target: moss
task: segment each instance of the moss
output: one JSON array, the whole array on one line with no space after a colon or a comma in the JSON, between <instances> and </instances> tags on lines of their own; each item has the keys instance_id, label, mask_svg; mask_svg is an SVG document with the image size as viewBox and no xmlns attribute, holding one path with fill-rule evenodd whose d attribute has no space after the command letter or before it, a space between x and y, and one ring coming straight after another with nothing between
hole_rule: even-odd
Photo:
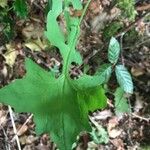
<instances>
[{"instance_id":1,"label":"moss","mask_svg":"<svg viewBox=\"0 0 150 150\"><path fill-rule=\"evenodd\" d=\"M122 13L121 12L121 16L124 18L122 19L126 18L130 20L130 21L134 21L136 16L136 11L134 5L135 7L135 0L117 0L117 1L116 5L120 8Z\"/></svg>"},{"instance_id":2,"label":"moss","mask_svg":"<svg viewBox=\"0 0 150 150\"><path fill-rule=\"evenodd\" d=\"M124 39L124 40L126 44L126 46L131 44L135 43L135 40L136 42L139 38L138 33L135 29L134 26L132 29L125 34Z\"/></svg>"},{"instance_id":3,"label":"moss","mask_svg":"<svg viewBox=\"0 0 150 150\"><path fill-rule=\"evenodd\" d=\"M118 33L118 32L123 26L124 25L120 22L114 21L116 22L113 22L109 24L104 28L103 32L103 36L104 40L108 40L113 36Z\"/></svg>"}]
</instances>

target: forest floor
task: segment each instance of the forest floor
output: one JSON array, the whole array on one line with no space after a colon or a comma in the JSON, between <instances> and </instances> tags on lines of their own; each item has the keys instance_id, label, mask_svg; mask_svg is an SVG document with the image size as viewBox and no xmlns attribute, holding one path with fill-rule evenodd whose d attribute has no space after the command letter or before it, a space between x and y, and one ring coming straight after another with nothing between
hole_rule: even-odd
<instances>
[{"instance_id":1,"label":"forest floor","mask_svg":"<svg viewBox=\"0 0 150 150\"><path fill-rule=\"evenodd\" d=\"M120 62L124 63L127 67L132 76L134 84L134 94L130 96L128 100L132 110L132 113L128 114L123 114L119 116L115 115L114 102L114 98L111 92L107 93L108 97L108 105L105 109L97 111L90 115L91 118L107 130L109 137L109 142L106 144L96 144L88 134L83 134L78 142L77 150L136 150L150 150L150 73L150 6L149 1L139 1L136 4L137 15L135 21L124 21L125 27L120 29L113 36L119 39L122 46L122 50ZM47 42L43 37L43 33L45 25L44 8L46 5L37 0L38 1L33 1L31 5L29 18L24 20L13 17L16 21L14 29L15 35L9 44L4 41L3 34L0 33L0 88L17 78L22 78L25 73L24 62L25 56L30 57L41 66L47 70L54 66L61 68L61 58L57 50L52 47L48 50L44 49L48 46ZM78 46L78 48L84 59L84 64L89 66L89 73L92 74L103 62L107 62L107 52L109 40L104 38L104 27L114 21L117 17L120 10L114 6L111 6L111 0L96 0L91 2L89 8L82 24L82 30ZM35 125L33 121L33 114L22 113L18 114L14 112L13 116L17 130L17 134L19 138L20 143L23 150L51 150L55 149L55 144L51 142L50 138L46 133L38 137L35 133ZM17 150L18 148L16 141L11 119L9 114L10 112L8 107L1 104L0 107L0 150ZM114 89L117 85L116 79L112 76L109 85L110 89ZM77 75L83 68L74 66L71 71L72 75ZM124 32L128 33L121 39L121 33ZM81 12L73 12L73 15L81 15ZM148 16L149 14L149 20L144 18Z\"/></svg>"}]
</instances>

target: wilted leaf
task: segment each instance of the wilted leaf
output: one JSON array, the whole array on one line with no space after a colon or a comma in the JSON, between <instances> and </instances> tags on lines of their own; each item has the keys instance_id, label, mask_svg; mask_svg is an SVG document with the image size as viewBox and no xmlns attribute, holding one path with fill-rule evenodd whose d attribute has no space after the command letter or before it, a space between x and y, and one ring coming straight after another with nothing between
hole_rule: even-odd
<instances>
[{"instance_id":1,"label":"wilted leaf","mask_svg":"<svg viewBox=\"0 0 150 150\"><path fill-rule=\"evenodd\" d=\"M117 117L114 117L110 119L108 125L107 129L108 131L109 137L114 138L115 138L121 134L122 130L121 129L117 129L116 126L118 125L118 121Z\"/></svg>"},{"instance_id":2,"label":"wilted leaf","mask_svg":"<svg viewBox=\"0 0 150 150\"><path fill-rule=\"evenodd\" d=\"M110 41L109 47L108 50L108 60L113 64L117 62L119 57L120 51L120 46L118 41L113 37L112 37Z\"/></svg>"},{"instance_id":3,"label":"wilted leaf","mask_svg":"<svg viewBox=\"0 0 150 150\"><path fill-rule=\"evenodd\" d=\"M30 40L30 41L25 43L25 46L32 50L33 51L38 51L45 50L48 46L48 42L47 44L46 40L43 39L42 41L39 37L38 39L34 40Z\"/></svg>"},{"instance_id":4,"label":"wilted leaf","mask_svg":"<svg viewBox=\"0 0 150 150\"><path fill-rule=\"evenodd\" d=\"M127 93L133 93L133 84L132 79L130 74L127 70L123 65L117 65L115 69L117 80L122 89Z\"/></svg>"},{"instance_id":5,"label":"wilted leaf","mask_svg":"<svg viewBox=\"0 0 150 150\"><path fill-rule=\"evenodd\" d=\"M102 110L104 111L100 111L93 117L97 120L103 120L107 119L107 118L112 116L112 112L109 110Z\"/></svg>"},{"instance_id":6,"label":"wilted leaf","mask_svg":"<svg viewBox=\"0 0 150 150\"><path fill-rule=\"evenodd\" d=\"M6 64L7 64L11 67L14 65L16 57L17 57L17 52L12 44L6 44L7 51L4 55L4 56L6 60Z\"/></svg>"},{"instance_id":7,"label":"wilted leaf","mask_svg":"<svg viewBox=\"0 0 150 150\"><path fill-rule=\"evenodd\" d=\"M22 29L22 33L24 37L28 40L32 39L33 38L34 39L38 38L42 38L43 36L44 30L42 26L38 23L29 22L28 25L27 25Z\"/></svg>"},{"instance_id":8,"label":"wilted leaf","mask_svg":"<svg viewBox=\"0 0 150 150\"><path fill-rule=\"evenodd\" d=\"M120 130L118 129L113 129L108 132L109 134L110 139L111 138L115 138L119 136L122 132L121 128Z\"/></svg>"},{"instance_id":9,"label":"wilted leaf","mask_svg":"<svg viewBox=\"0 0 150 150\"><path fill-rule=\"evenodd\" d=\"M131 68L131 72L133 76L137 77L143 75L145 72L144 68L143 68L139 66L140 67L135 67L137 68L133 67Z\"/></svg>"}]
</instances>

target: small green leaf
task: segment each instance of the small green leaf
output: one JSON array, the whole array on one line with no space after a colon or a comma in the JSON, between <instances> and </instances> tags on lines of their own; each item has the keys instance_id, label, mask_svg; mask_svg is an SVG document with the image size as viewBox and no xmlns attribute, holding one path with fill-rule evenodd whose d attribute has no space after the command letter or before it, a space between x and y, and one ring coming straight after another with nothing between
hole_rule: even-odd
<instances>
[{"instance_id":1,"label":"small green leaf","mask_svg":"<svg viewBox=\"0 0 150 150\"><path fill-rule=\"evenodd\" d=\"M101 68L97 70L96 75L99 75L104 76L105 80L104 81L105 83L108 82L108 81L110 78L112 71L112 66L109 64L104 64L100 67Z\"/></svg>"},{"instance_id":2,"label":"small green leaf","mask_svg":"<svg viewBox=\"0 0 150 150\"><path fill-rule=\"evenodd\" d=\"M132 79L130 74L127 70L123 65L117 65L115 69L117 80L122 89L127 93L133 93L133 84Z\"/></svg>"},{"instance_id":3,"label":"small green leaf","mask_svg":"<svg viewBox=\"0 0 150 150\"><path fill-rule=\"evenodd\" d=\"M99 144L103 143L107 144L109 140L109 137L107 131L99 124L95 121L91 119L91 121L94 125L96 127L92 127L92 132L90 132L90 134L92 138L92 140L95 142L93 143Z\"/></svg>"},{"instance_id":4,"label":"small green leaf","mask_svg":"<svg viewBox=\"0 0 150 150\"><path fill-rule=\"evenodd\" d=\"M127 100L124 95L124 90L121 88L117 88L116 92L114 93L115 99L114 98L115 102L115 113L118 115L123 113L127 113L126 112L128 113L131 112L129 105L127 102Z\"/></svg>"},{"instance_id":5,"label":"small green leaf","mask_svg":"<svg viewBox=\"0 0 150 150\"><path fill-rule=\"evenodd\" d=\"M113 37L112 37L110 41L110 42L108 50L108 60L113 64L115 64L118 60L120 52L120 46L118 41Z\"/></svg>"},{"instance_id":6,"label":"small green leaf","mask_svg":"<svg viewBox=\"0 0 150 150\"><path fill-rule=\"evenodd\" d=\"M25 0L15 0L14 4L13 8L14 6L14 10L19 17L23 18L27 17L27 5Z\"/></svg>"}]
</instances>

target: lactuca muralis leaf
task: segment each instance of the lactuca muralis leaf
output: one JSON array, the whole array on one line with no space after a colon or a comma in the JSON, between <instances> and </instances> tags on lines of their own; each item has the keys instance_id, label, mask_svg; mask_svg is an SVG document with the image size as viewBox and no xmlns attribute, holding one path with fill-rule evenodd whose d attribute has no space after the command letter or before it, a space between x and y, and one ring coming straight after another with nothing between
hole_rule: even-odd
<instances>
[{"instance_id":1,"label":"lactuca muralis leaf","mask_svg":"<svg viewBox=\"0 0 150 150\"><path fill-rule=\"evenodd\" d=\"M97 87L88 90L84 89L81 91L76 90L70 83L70 82L63 74L57 79L50 73L52 72L47 72L37 65L30 59L26 59L26 63L27 73L23 79L19 79L5 87L0 90L0 101L15 108L16 112L30 112L34 114L34 120L36 124L36 130L39 135L44 132L48 132L57 145L61 150L67 150L71 149L71 145L75 142L76 136L82 131L90 131L90 127L88 121L88 111L92 111L101 107L101 106L105 106L105 97L103 89L101 87Z\"/></svg>"},{"instance_id":2,"label":"lactuca muralis leaf","mask_svg":"<svg viewBox=\"0 0 150 150\"><path fill-rule=\"evenodd\" d=\"M65 40L63 33L60 28L57 22L57 17L61 14L62 10L62 1L58 0L52 0L52 10L48 13L47 22L47 30L45 33L51 43L59 49L62 55L63 59L63 70L60 76L57 78L54 77L52 72L48 72L40 67L30 59L26 59L25 64L27 72L23 79L18 79L6 86L0 90L0 102L14 107L17 112L30 112L34 114L34 120L36 124L36 130L38 134L45 132L49 133L52 139L57 145L60 150L71 150L72 145L75 141L78 134L83 131L90 131L91 129L88 119L88 112L101 108L106 106L106 98L103 90L101 85L105 80L105 76L100 74L93 76L83 74L80 78L76 80L72 80L69 76L69 72L70 64L73 62L81 64L82 60L80 54L75 50L76 43L79 33L78 18L71 18L70 23L70 31L67 39Z\"/></svg>"}]
</instances>

